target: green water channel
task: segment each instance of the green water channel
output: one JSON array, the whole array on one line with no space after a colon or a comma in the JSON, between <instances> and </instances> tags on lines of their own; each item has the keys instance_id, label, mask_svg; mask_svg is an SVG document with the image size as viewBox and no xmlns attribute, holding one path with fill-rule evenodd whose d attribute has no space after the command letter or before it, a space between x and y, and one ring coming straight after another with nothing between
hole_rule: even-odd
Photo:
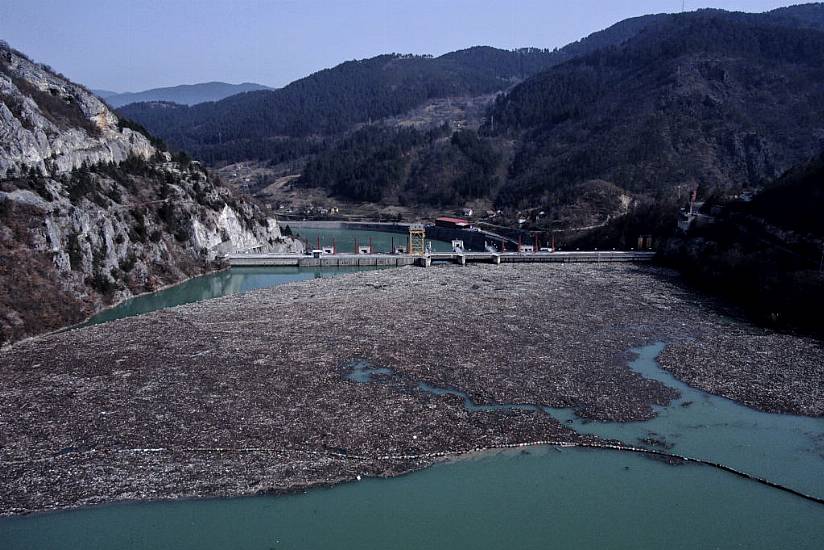
<instances>
[{"instance_id":1,"label":"green water channel","mask_svg":"<svg viewBox=\"0 0 824 550\"><path fill-rule=\"evenodd\" d=\"M631 368L645 377L657 380L679 391L682 396L666 407L656 407L656 418L648 421L631 423L588 422L576 417L571 410L547 409L552 415L567 422L576 431L637 444L648 438L663 440L671 446L670 451L687 456L701 458L729 466L819 497L824 497L824 418L817 418L760 412L733 401L697 390L682 382L660 367L655 359L663 348L663 343L638 349L638 358L630 363Z\"/></svg>"},{"instance_id":2,"label":"green water channel","mask_svg":"<svg viewBox=\"0 0 824 550\"><path fill-rule=\"evenodd\" d=\"M718 463L776 482L807 494L824 498L824 418L816 418L759 412L733 401L697 390L678 380L658 365L656 359L665 345L659 343L636 349L637 356L628 366L646 378L657 380L679 391L680 397L665 407L656 407L656 417L648 421L628 423L589 421L576 416L573 410L528 403L507 403L477 404L466 392L453 388L439 388L426 383L417 383L420 391L440 396L454 396L462 399L468 412L506 412L514 410L524 410L552 416L579 432L593 434L605 439L619 440L629 445L655 449ZM399 377L391 369L354 361L344 373L344 378L359 383L382 383Z\"/></svg>"},{"instance_id":3,"label":"green water channel","mask_svg":"<svg viewBox=\"0 0 824 550\"><path fill-rule=\"evenodd\" d=\"M271 287L292 282L331 277L354 272L384 269L384 267L354 267L324 268L273 267L234 267L228 270L193 278L178 285L156 292L135 297L92 317L86 324L98 324L113 320L142 314L157 310L242 292Z\"/></svg>"},{"instance_id":4,"label":"green water channel","mask_svg":"<svg viewBox=\"0 0 824 550\"><path fill-rule=\"evenodd\" d=\"M353 272L380 269L385 267L353 267L334 268L260 267L235 267L229 270L197 277L170 288L133 298L91 317L84 325L104 323L113 320L146 313L157 310L232 294L298 281L329 277ZM398 246L406 246L406 237L401 234L384 232L341 229L318 229L303 228L295 230L295 234L308 241L310 248L316 247L319 238L321 246L332 246L334 241L339 253L354 251L356 243L366 246L371 242L375 253L391 251L393 242ZM451 243L431 240L432 250L439 252L452 251Z\"/></svg>"}]
</instances>

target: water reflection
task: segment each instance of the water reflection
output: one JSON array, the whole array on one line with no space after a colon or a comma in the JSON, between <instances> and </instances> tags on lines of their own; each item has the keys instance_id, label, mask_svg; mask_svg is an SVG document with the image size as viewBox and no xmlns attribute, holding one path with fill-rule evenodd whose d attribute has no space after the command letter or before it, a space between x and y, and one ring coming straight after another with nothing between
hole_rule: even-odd
<instances>
[{"instance_id":1,"label":"water reflection","mask_svg":"<svg viewBox=\"0 0 824 550\"><path fill-rule=\"evenodd\" d=\"M267 288L291 282L331 277L352 272L384 269L380 266L360 267L351 266L336 268L263 267L235 267L231 269L198 277L167 289L133 298L111 309L103 311L90 319L86 324L97 324L157 310L262 288Z\"/></svg>"}]
</instances>

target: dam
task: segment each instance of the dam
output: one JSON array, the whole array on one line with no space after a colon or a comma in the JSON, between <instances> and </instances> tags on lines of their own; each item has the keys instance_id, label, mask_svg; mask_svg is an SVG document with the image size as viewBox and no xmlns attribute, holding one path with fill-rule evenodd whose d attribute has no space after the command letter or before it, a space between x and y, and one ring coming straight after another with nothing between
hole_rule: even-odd
<instances>
[{"instance_id":1,"label":"dam","mask_svg":"<svg viewBox=\"0 0 824 550\"><path fill-rule=\"evenodd\" d=\"M226 255L226 260L231 267L252 266L317 267L412 266L430 267L433 263L451 263L463 265L474 263L500 264L505 263L578 263L649 262L655 257L655 252L637 251L567 251L562 252L543 252L533 253L513 252L509 253L473 252L443 252L421 255L399 254L318 254L310 255L245 253Z\"/></svg>"}]
</instances>

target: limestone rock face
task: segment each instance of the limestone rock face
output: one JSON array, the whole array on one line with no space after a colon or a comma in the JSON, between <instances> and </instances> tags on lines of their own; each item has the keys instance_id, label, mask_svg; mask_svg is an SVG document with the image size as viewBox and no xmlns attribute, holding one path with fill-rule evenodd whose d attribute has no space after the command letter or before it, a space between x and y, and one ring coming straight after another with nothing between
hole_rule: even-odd
<instances>
[{"instance_id":1,"label":"limestone rock face","mask_svg":"<svg viewBox=\"0 0 824 550\"><path fill-rule=\"evenodd\" d=\"M0 150L0 173L34 167L51 174L67 172L83 163L119 162L134 154L148 159L156 152L149 139L140 133L121 126L117 116L100 100L84 88L56 74L45 66L34 63L18 52L0 42Z\"/></svg>"},{"instance_id":2,"label":"limestone rock face","mask_svg":"<svg viewBox=\"0 0 824 550\"><path fill-rule=\"evenodd\" d=\"M253 250L264 252L303 252L302 243L282 235L276 222L253 203L236 196L196 163L155 148L146 134L127 128L101 101L80 87L0 43L0 344L79 322L102 307L221 267L221 258L228 253Z\"/></svg>"}]
</instances>

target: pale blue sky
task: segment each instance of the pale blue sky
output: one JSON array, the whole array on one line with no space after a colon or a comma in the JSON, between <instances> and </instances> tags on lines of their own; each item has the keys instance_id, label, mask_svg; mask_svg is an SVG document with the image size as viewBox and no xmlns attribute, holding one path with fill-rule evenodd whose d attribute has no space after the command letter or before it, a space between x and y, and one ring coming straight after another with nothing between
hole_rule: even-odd
<instances>
[{"instance_id":1,"label":"pale blue sky","mask_svg":"<svg viewBox=\"0 0 824 550\"><path fill-rule=\"evenodd\" d=\"M124 91L214 80L233 82L252 81L277 87L313 72L352 59L369 57L387 52L440 54L474 45L488 45L504 48L529 46L555 48L629 17L651 13L681 11L681 0L243 0L0 0L0 38L37 60L90 87ZM744 11L763 11L800 2L775 0L686 0L687 8L713 7Z\"/></svg>"}]
</instances>

